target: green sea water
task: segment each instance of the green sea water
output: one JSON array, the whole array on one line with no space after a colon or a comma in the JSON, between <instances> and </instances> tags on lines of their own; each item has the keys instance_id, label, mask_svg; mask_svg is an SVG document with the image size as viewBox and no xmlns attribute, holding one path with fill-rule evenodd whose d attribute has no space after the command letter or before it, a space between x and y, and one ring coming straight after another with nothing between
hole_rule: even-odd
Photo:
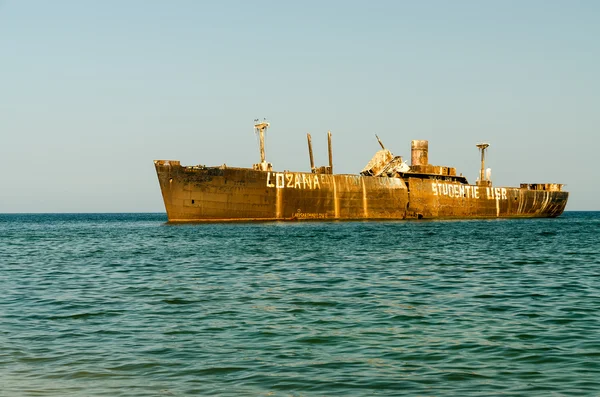
<instances>
[{"instance_id":1,"label":"green sea water","mask_svg":"<svg viewBox=\"0 0 600 397\"><path fill-rule=\"evenodd\" d=\"M493 396L600 396L600 212L568 212L558 219L451 221L289 223L168 225L164 214L0 215L0 396Z\"/></svg>"}]
</instances>

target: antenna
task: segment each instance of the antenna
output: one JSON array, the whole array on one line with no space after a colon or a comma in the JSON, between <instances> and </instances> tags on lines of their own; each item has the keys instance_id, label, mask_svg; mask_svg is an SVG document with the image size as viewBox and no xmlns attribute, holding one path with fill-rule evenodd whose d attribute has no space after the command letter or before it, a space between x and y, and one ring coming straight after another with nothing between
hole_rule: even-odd
<instances>
[{"instance_id":1,"label":"antenna","mask_svg":"<svg viewBox=\"0 0 600 397\"><path fill-rule=\"evenodd\" d=\"M376 133L375 135L382 149L385 150L385 148L379 137L378 137Z\"/></svg>"}]
</instances>

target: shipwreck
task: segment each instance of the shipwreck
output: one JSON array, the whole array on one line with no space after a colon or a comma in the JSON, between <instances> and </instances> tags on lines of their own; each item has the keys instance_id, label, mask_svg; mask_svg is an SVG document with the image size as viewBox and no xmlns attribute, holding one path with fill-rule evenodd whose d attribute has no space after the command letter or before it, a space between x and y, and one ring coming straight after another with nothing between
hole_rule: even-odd
<instances>
[{"instance_id":1,"label":"shipwreck","mask_svg":"<svg viewBox=\"0 0 600 397\"><path fill-rule=\"evenodd\" d=\"M493 185L489 169L485 169L485 154L490 144L479 142L480 162L479 175L475 184L471 184L452 167L429 164L427 140L415 140L411 141L411 157L409 165L401 156L394 156L377 137L381 148L358 175L334 174L330 131L328 137L329 166L314 167L311 136L307 133L310 164L310 172L274 171L272 164L265 159L265 135L270 124L264 121L255 120L254 128L260 143L260 162L248 168L197 165L184 167L178 160L154 160L155 166L169 222L277 221L300 220L386 220L557 217L563 213L568 199L568 192L564 191L561 183L521 183L519 187L502 187Z\"/></svg>"}]
</instances>

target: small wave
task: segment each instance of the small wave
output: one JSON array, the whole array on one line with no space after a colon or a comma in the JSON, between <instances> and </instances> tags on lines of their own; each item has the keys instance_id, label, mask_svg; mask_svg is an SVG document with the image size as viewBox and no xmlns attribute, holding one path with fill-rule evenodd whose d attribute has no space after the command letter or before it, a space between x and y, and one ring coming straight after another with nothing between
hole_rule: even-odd
<instances>
[{"instance_id":1,"label":"small wave","mask_svg":"<svg viewBox=\"0 0 600 397\"><path fill-rule=\"evenodd\" d=\"M447 381L467 381L475 379L483 379L488 378L490 377L479 374L475 372L450 372L452 373L447 373L442 375L442 379L446 380Z\"/></svg>"},{"instance_id":2,"label":"small wave","mask_svg":"<svg viewBox=\"0 0 600 397\"><path fill-rule=\"evenodd\" d=\"M88 312L65 315L53 316L48 317L49 320L53 320L55 321L59 320L76 319L80 320L92 318L97 317L105 317L118 316L124 313L120 311L107 311L105 312Z\"/></svg>"},{"instance_id":3,"label":"small wave","mask_svg":"<svg viewBox=\"0 0 600 397\"><path fill-rule=\"evenodd\" d=\"M314 336L310 336L312 337L302 337L295 340L295 342L309 344L330 344L339 341L339 337L328 336L320 337Z\"/></svg>"},{"instance_id":4,"label":"small wave","mask_svg":"<svg viewBox=\"0 0 600 397\"><path fill-rule=\"evenodd\" d=\"M199 375L216 375L232 373L247 370L247 368L243 367L212 367L210 368L200 369L196 371L192 371Z\"/></svg>"},{"instance_id":5,"label":"small wave","mask_svg":"<svg viewBox=\"0 0 600 397\"><path fill-rule=\"evenodd\" d=\"M180 298L173 298L169 299L164 299L163 302L168 304L175 305L185 305L195 303L194 301L187 300Z\"/></svg>"}]
</instances>

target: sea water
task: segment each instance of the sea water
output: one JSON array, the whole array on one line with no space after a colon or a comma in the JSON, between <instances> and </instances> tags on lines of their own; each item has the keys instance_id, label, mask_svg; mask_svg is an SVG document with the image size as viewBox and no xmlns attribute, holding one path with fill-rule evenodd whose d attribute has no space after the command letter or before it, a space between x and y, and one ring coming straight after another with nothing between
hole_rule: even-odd
<instances>
[{"instance_id":1,"label":"sea water","mask_svg":"<svg viewBox=\"0 0 600 397\"><path fill-rule=\"evenodd\" d=\"M523 396L600 395L600 212L568 212L556 219L449 221L198 224L169 225L164 214L104 214L0 215L0 396L370 396L414 395L431 396L490 395Z\"/></svg>"}]
</instances>

